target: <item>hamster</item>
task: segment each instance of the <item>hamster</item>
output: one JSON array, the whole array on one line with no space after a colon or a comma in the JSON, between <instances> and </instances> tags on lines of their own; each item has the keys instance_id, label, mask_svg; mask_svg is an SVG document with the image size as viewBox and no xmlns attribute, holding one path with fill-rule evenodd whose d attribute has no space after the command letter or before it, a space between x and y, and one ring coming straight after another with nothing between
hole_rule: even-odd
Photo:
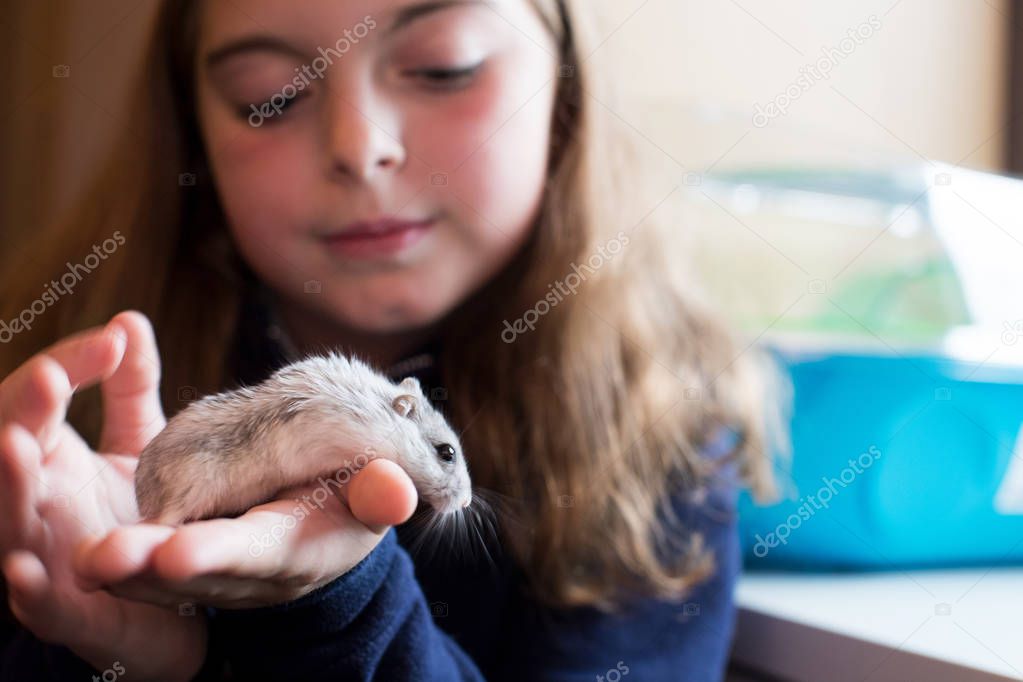
<instances>
[{"instance_id":1,"label":"hamster","mask_svg":"<svg viewBox=\"0 0 1023 682\"><path fill-rule=\"evenodd\" d=\"M410 476L421 499L439 514L450 514L468 506L473 498L468 468L458 438L443 416L431 406L414 376L395 384L360 360L332 352L325 356L313 356L280 368L261 384L211 395L195 401L173 417L140 454L135 476L135 489L139 512L144 520L170 525L209 518L236 515L273 498L280 490L368 462L378 456L394 461Z\"/></svg>"}]
</instances>

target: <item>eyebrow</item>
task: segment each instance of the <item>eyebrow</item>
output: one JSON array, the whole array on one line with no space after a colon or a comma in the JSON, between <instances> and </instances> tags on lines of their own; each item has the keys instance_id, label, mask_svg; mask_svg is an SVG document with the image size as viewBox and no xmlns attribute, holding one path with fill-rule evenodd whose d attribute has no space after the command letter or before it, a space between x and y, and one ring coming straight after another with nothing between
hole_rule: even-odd
<instances>
[{"instance_id":1,"label":"eyebrow","mask_svg":"<svg viewBox=\"0 0 1023 682\"><path fill-rule=\"evenodd\" d=\"M299 59L303 59L307 56L284 40L268 35L254 35L232 41L209 52L205 58L206 68L212 68L237 55L252 52L272 52ZM425 2L408 5L397 10L391 23L384 31L385 35L392 34L419 19L442 10L460 6L475 5L486 5L488 0L429 0Z\"/></svg>"},{"instance_id":2,"label":"eyebrow","mask_svg":"<svg viewBox=\"0 0 1023 682\"><path fill-rule=\"evenodd\" d=\"M249 52L272 52L301 59L305 56L298 50L283 40L268 35L254 35L230 42L211 51L207 55L205 60L207 68L212 68L236 56Z\"/></svg>"},{"instance_id":3,"label":"eyebrow","mask_svg":"<svg viewBox=\"0 0 1023 682\"><path fill-rule=\"evenodd\" d=\"M403 7L397 11L394 19L386 30L387 34L393 33L418 19L441 10L459 6L472 5L487 5L487 0L428 0L428 1Z\"/></svg>"}]
</instances>

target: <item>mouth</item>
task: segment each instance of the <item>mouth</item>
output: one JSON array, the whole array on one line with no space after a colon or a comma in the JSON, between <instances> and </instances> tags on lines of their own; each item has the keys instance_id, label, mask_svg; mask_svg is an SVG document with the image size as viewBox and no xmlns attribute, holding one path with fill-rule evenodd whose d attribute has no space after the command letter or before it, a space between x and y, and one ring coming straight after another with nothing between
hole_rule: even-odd
<instances>
[{"instance_id":1,"label":"mouth","mask_svg":"<svg viewBox=\"0 0 1023 682\"><path fill-rule=\"evenodd\" d=\"M442 516L451 516L462 512L471 506L471 497L467 499L448 499L435 503L429 505L434 512Z\"/></svg>"},{"instance_id":2,"label":"mouth","mask_svg":"<svg viewBox=\"0 0 1023 682\"><path fill-rule=\"evenodd\" d=\"M403 220L391 217L362 221L349 224L337 232L325 235L323 240L328 249L337 254L350 259L376 258L396 255L410 248L424 237L434 226L436 219L432 218L420 220Z\"/></svg>"}]
</instances>

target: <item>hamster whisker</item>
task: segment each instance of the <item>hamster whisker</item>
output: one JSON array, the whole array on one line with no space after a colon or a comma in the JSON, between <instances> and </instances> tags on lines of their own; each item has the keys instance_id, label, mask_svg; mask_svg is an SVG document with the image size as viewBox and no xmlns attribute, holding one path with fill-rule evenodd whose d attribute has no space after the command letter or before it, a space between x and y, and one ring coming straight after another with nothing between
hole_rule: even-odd
<instances>
[{"instance_id":1,"label":"hamster whisker","mask_svg":"<svg viewBox=\"0 0 1023 682\"><path fill-rule=\"evenodd\" d=\"M436 526L435 518L436 514L431 508L422 510L416 510L406 522L406 526L410 529L412 537L408 547L409 553L416 558L422 557L428 561L433 560L437 544L426 542L433 537ZM424 551L426 547L431 547L428 555Z\"/></svg>"},{"instance_id":2,"label":"hamster whisker","mask_svg":"<svg viewBox=\"0 0 1023 682\"><path fill-rule=\"evenodd\" d=\"M439 514L423 504L406 524L409 530L407 549L416 558L432 562L439 549L441 557L474 562L485 560L494 571L498 568L488 541L492 539L499 548L499 538L494 524L489 517L492 513L488 505L474 494L473 501L467 507L445 514Z\"/></svg>"},{"instance_id":3,"label":"hamster whisker","mask_svg":"<svg viewBox=\"0 0 1023 682\"><path fill-rule=\"evenodd\" d=\"M520 510L522 502L498 491L482 488L474 489L474 501L478 499L480 508L486 511L485 515L481 517L481 521L486 521L492 528L495 537L497 537L496 525L499 520L502 525L514 525L521 530L524 525L522 521L523 515Z\"/></svg>"},{"instance_id":4,"label":"hamster whisker","mask_svg":"<svg viewBox=\"0 0 1023 682\"><path fill-rule=\"evenodd\" d=\"M463 561L468 554L471 558L471 552L467 552L469 536L467 530L466 515L463 509L448 516L445 520L451 530L448 537L451 552L456 553Z\"/></svg>"},{"instance_id":5,"label":"hamster whisker","mask_svg":"<svg viewBox=\"0 0 1023 682\"><path fill-rule=\"evenodd\" d=\"M406 523L412 537L407 549L413 557L422 558L427 561L433 561L440 542L446 538L444 515L438 513L426 505L421 505Z\"/></svg>"},{"instance_id":6,"label":"hamster whisker","mask_svg":"<svg viewBox=\"0 0 1023 682\"><path fill-rule=\"evenodd\" d=\"M470 528L474 531L479 542L479 546L485 555L489 564L493 570L497 571L497 565L487 546L487 542L480 532L478 525L474 525Z\"/></svg>"}]
</instances>

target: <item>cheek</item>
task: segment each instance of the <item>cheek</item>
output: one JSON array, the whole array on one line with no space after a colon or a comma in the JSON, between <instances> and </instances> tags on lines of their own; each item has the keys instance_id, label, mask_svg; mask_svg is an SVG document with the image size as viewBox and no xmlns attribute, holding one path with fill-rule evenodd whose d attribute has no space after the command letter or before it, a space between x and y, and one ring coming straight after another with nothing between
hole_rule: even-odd
<instances>
[{"instance_id":1,"label":"cheek","mask_svg":"<svg viewBox=\"0 0 1023 682\"><path fill-rule=\"evenodd\" d=\"M276 249L285 245L290 231L303 224L302 211L311 204L306 195L312 184L311 173L315 171L302 141L283 132L271 132L235 126L211 127L207 141L212 173L229 224L243 250L251 251L262 243Z\"/></svg>"},{"instance_id":2,"label":"cheek","mask_svg":"<svg viewBox=\"0 0 1023 682\"><path fill-rule=\"evenodd\" d=\"M462 224L470 227L473 234L469 235L477 245L519 243L539 205L545 184L551 110L555 85L506 73L495 77L445 108L443 115L431 114L430 134L416 135L427 146L423 157L436 167L448 171L447 191L453 196L449 206L460 215Z\"/></svg>"},{"instance_id":3,"label":"cheek","mask_svg":"<svg viewBox=\"0 0 1023 682\"><path fill-rule=\"evenodd\" d=\"M521 110L471 155L460 169L452 177L452 190L478 217L476 223L508 231L512 225L527 221L539 205L546 177L548 138L549 104L538 98Z\"/></svg>"},{"instance_id":4,"label":"cheek","mask_svg":"<svg viewBox=\"0 0 1023 682\"><path fill-rule=\"evenodd\" d=\"M418 156L440 169L457 176L471 174L470 164L489 148L513 148L505 155L509 166L517 162L516 156L523 154L530 155L544 151L546 145L540 143L547 139L554 88L553 82L538 75L524 77L523 73L546 71L539 65L510 55L494 66L470 90L449 99L425 103L414 111L414 132L408 141Z\"/></svg>"}]
</instances>

